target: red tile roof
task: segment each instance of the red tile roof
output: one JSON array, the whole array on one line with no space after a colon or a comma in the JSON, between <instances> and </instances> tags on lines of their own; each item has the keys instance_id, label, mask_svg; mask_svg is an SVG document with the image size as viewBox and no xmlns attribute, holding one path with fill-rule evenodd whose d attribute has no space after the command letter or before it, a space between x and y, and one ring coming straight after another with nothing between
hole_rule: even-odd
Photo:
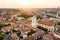
<instances>
[{"instance_id":1,"label":"red tile roof","mask_svg":"<svg viewBox=\"0 0 60 40\"><path fill-rule=\"evenodd\" d=\"M31 29L34 30L34 28L32 27L23 27L21 28L20 28L23 33L24 33L31 30Z\"/></svg>"},{"instance_id":2,"label":"red tile roof","mask_svg":"<svg viewBox=\"0 0 60 40\"><path fill-rule=\"evenodd\" d=\"M51 36L53 35L47 34L45 34L44 37L50 39L48 40L53 40L55 39Z\"/></svg>"},{"instance_id":3,"label":"red tile roof","mask_svg":"<svg viewBox=\"0 0 60 40\"><path fill-rule=\"evenodd\" d=\"M38 21L38 23L43 24L49 26L51 26L55 23L53 22L55 21L46 19L42 19Z\"/></svg>"},{"instance_id":4,"label":"red tile roof","mask_svg":"<svg viewBox=\"0 0 60 40\"><path fill-rule=\"evenodd\" d=\"M7 31L10 30L11 27L9 26L5 27L4 27L1 29Z\"/></svg>"},{"instance_id":5,"label":"red tile roof","mask_svg":"<svg viewBox=\"0 0 60 40\"><path fill-rule=\"evenodd\" d=\"M55 34L60 35L60 32L55 32Z\"/></svg>"},{"instance_id":6,"label":"red tile roof","mask_svg":"<svg viewBox=\"0 0 60 40\"><path fill-rule=\"evenodd\" d=\"M13 40L19 40L18 36L14 33L11 35L12 39Z\"/></svg>"}]
</instances>

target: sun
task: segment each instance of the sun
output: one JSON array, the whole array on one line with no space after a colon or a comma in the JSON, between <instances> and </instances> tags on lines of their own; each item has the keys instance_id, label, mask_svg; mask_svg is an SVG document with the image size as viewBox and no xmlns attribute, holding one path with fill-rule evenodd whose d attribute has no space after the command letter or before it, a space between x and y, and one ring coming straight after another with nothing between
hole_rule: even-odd
<instances>
[{"instance_id":1,"label":"sun","mask_svg":"<svg viewBox=\"0 0 60 40\"><path fill-rule=\"evenodd\" d=\"M33 1L31 0L21 0L21 5L23 5L25 7L31 6Z\"/></svg>"}]
</instances>

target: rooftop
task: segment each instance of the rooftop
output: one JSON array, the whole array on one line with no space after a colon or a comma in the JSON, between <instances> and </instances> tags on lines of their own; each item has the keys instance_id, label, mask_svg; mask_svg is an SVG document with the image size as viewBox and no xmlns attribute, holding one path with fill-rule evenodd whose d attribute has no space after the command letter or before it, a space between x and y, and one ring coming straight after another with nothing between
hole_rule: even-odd
<instances>
[{"instance_id":1,"label":"rooftop","mask_svg":"<svg viewBox=\"0 0 60 40\"><path fill-rule=\"evenodd\" d=\"M37 22L44 25L50 26L54 25L54 21L52 20L46 19L42 19Z\"/></svg>"}]
</instances>

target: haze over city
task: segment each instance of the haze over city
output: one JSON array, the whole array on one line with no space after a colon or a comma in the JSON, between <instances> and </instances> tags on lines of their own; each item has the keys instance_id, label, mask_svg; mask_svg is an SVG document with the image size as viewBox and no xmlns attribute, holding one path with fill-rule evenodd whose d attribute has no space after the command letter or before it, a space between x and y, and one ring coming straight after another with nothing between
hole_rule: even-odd
<instances>
[{"instance_id":1,"label":"haze over city","mask_svg":"<svg viewBox=\"0 0 60 40\"><path fill-rule=\"evenodd\" d=\"M57 8L59 6L60 8L60 0L0 0L0 8Z\"/></svg>"},{"instance_id":2,"label":"haze over city","mask_svg":"<svg viewBox=\"0 0 60 40\"><path fill-rule=\"evenodd\" d=\"M0 0L0 40L60 40L60 0Z\"/></svg>"}]
</instances>

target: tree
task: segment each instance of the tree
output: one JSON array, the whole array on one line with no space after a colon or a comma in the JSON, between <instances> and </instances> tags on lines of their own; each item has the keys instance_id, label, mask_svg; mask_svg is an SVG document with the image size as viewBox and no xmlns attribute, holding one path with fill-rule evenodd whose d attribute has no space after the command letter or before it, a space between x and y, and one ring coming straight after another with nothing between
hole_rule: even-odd
<instances>
[{"instance_id":1,"label":"tree","mask_svg":"<svg viewBox=\"0 0 60 40\"><path fill-rule=\"evenodd\" d=\"M56 23L59 25L60 25L60 22Z\"/></svg>"},{"instance_id":2,"label":"tree","mask_svg":"<svg viewBox=\"0 0 60 40\"><path fill-rule=\"evenodd\" d=\"M27 36L28 34L28 36L36 32L37 31L31 30L29 31L31 32L28 32Z\"/></svg>"},{"instance_id":3,"label":"tree","mask_svg":"<svg viewBox=\"0 0 60 40\"><path fill-rule=\"evenodd\" d=\"M13 27L12 32L17 32L19 30L15 30Z\"/></svg>"},{"instance_id":4,"label":"tree","mask_svg":"<svg viewBox=\"0 0 60 40\"><path fill-rule=\"evenodd\" d=\"M21 32L17 32L17 36L20 36L21 34Z\"/></svg>"},{"instance_id":5,"label":"tree","mask_svg":"<svg viewBox=\"0 0 60 40\"><path fill-rule=\"evenodd\" d=\"M11 32L6 32L4 33L8 35L10 33Z\"/></svg>"},{"instance_id":6,"label":"tree","mask_svg":"<svg viewBox=\"0 0 60 40\"><path fill-rule=\"evenodd\" d=\"M4 24L0 24L0 31L1 29L1 28L5 26Z\"/></svg>"},{"instance_id":7,"label":"tree","mask_svg":"<svg viewBox=\"0 0 60 40\"><path fill-rule=\"evenodd\" d=\"M0 40L3 40L5 36L5 34L1 34L0 32Z\"/></svg>"},{"instance_id":8,"label":"tree","mask_svg":"<svg viewBox=\"0 0 60 40\"><path fill-rule=\"evenodd\" d=\"M38 26L37 28L42 30L46 32L47 34L48 30L48 29L41 27L43 26Z\"/></svg>"},{"instance_id":9,"label":"tree","mask_svg":"<svg viewBox=\"0 0 60 40\"><path fill-rule=\"evenodd\" d=\"M39 15L37 15L37 19L42 19L44 18Z\"/></svg>"},{"instance_id":10,"label":"tree","mask_svg":"<svg viewBox=\"0 0 60 40\"><path fill-rule=\"evenodd\" d=\"M32 15L28 15L28 14L23 13L20 15L18 15L18 17L22 17L27 18L32 17Z\"/></svg>"}]
</instances>

